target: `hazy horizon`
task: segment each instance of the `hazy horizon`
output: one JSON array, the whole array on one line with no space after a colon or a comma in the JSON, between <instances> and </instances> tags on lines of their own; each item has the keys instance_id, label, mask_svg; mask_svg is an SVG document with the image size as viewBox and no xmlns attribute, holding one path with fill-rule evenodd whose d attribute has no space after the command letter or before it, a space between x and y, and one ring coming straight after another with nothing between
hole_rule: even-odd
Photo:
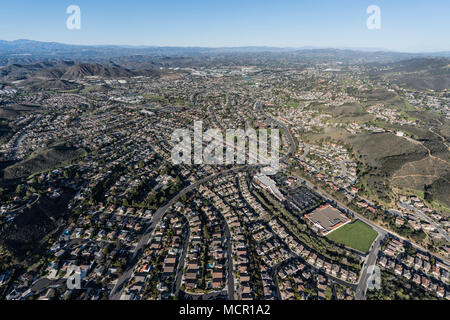
<instances>
[{"instance_id":1,"label":"hazy horizon","mask_svg":"<svg viewBox=\"0 0 450 320\"><path fill-rule=\"evenodd\" d=\"M133 49L146 48L188 48L211 49L228 49L251 48L261 48L284 50L324 50L328 49L333 50L345 50L367 52L382 52L405 53L411 54L442 53L448 53L450 50L424 51L407 51L393 50L386 48L355 47L346 47L324 46L301 46L297 47L291 46L284 46L286 47L263 45L259 46L255 45L227 46L197 46L187 45L183 46L179 45L142 45L138 44L132 45L116 44L112 43L104 44L94 44L72 43L67 43L55 41L43 41L31 39L20 39L8 40L0 39L0 41L8 42L10 43L24 41L53 44L72 46L101 47L135 48Z\"/></svg>"},{"instance_id":2,"label":"hazy horizon","mask_svg":"<svg viewBox=\"0 0 450 320\"><path fill-rule=\"evenodd\" d=\"M336 1L286 1L282 4L263 0L231 1L221 2L200 0L188 1L175 0L145 2L133 0L121 3L112 3L103 0L95 1L77 0L65 1L43 0L38 3L26 0L3 3L0 15L0 38L9 41L16 39L32 39L37 41L99 46L107 45L134 46L231 48L235 47L318 48L380 48L384 51L416 53L450 51L450 42L445 40L450 32L450 22L446 15L450 8L448 1L438 0L427 2L417 0L405 1L366 0L357 2L348 0ZM81 10L81 29L71 31L65 26L68 18L67 7L77 5ZM368 18L367 7L377 5L381 11L381 29L369 30L366 24Z\"/></svg>"}]
</instances>

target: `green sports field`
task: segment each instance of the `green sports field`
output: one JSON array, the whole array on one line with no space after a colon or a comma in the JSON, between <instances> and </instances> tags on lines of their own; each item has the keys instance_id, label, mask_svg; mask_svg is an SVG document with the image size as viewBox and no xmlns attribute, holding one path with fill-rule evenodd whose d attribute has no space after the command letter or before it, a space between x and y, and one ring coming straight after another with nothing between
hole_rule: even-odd
<instances>
[{"instance_id":1,"label":"green sports field","mask_svg":"<svg viewBox=\"0 0 450 320\"><path fill-rule=\"evenodd\" d=\"M326 237L331 240L349 247L353 248L362 252L367 252L373 242L377 236L377 232L372 229L371 227L364 223L359 220L354 222L346 225L327 235Z\"/></svg>"}]
</instances>

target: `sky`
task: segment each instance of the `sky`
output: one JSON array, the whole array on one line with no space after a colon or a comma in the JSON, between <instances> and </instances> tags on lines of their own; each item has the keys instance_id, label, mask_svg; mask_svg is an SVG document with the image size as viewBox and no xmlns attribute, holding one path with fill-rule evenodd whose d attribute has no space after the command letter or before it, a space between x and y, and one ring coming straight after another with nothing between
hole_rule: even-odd
<instances>
[{"instance_id":1,"label":"sky","mask_svg":"<svg viewBox=\"0 0 450 320\"><path fill-rule=\"evenodd\" d=\"M122 45L225 47L249 46L362 48L373 48L407 52L450 51L450 0L444 0L312 0L128 0L12 0L2 2L0 6L0 40L26 39L74 44L101 45L107 44ZM69 15L65 12L70 5L78 5L81 10L81 30L70 30L65 26ZM370 15L366 12L369 5L377 5L381 10L381 30L368 30L366 23Z\"/></svg>"}]
</instances>

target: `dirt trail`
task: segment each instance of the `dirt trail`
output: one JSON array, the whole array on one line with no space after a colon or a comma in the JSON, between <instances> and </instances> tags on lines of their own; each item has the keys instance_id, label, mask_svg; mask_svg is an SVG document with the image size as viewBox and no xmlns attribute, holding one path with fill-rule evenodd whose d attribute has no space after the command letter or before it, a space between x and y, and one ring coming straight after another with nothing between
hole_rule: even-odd
<instances>
[{"instance_id":1,"label":"dirt trail","mask_svg":"<svg viewBox=\"0 0 450 320\"><path fill-rule=\"evenodd\" d=\"M450 184L450 181L446 180L445 178L434 175L428 175L412 174L412 175L394 176L393 175L392 180L397 179L412 177L430 177L438 179L440 178L444 180L448 183Z\"/></svg>"},{"instance_id":2,"label":"dirt trail","mask_svg":"<svg viewBox=\"0 0 450 320\"><path fill-rule=\"evenodd\" d=\"M427 147L421 142L413 139L409 137L404 136L402 137L412 143L421 145L426 151L427 149L428 155L429 157L442 162L445 163L450 166L450 162L449 162L445 160L440 158L433 155L432 154L431 150Z\"/></svg>"},{"instance_id":3,"label":"dirt trail","mask_svg":"<svg viewBox=\"0 0 450 320\"><path fill-rule=\"evenodd\" d=\"M432 128L429 128L429 131L440 138L445 146L446 146L449 151L450 151L450 147L447 143L447 142L446 138L437 133L432 130Z\"/></svg>"}]
</instances>

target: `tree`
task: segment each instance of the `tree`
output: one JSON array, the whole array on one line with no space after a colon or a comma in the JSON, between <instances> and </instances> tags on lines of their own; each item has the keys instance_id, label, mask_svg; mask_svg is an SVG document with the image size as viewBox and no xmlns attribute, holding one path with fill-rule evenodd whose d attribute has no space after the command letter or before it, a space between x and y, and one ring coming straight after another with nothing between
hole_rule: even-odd
<instances>
[{"instance_id":1,"label":"tree","mask_svg":"<svg viewBox=\"0 0 450 320\"><path fill-rule=\"evenodd\" d=\"M16 188L16 193L19 194L21 193L23 189L23 185L22 184L18 184Z\"/></svg>"}]
</instances>

